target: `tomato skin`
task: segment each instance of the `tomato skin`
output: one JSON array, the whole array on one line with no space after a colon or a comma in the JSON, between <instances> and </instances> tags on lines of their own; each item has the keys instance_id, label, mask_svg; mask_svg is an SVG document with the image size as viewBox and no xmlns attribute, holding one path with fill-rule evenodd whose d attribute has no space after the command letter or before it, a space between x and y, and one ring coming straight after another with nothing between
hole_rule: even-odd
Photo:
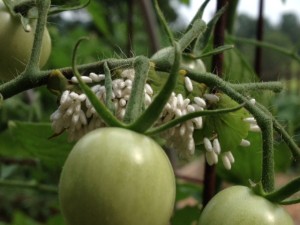
<instances>
[{"instance_id":1,"label":"tomato skin","mask_svg":"<svg viewBox=\"0 0 300 225\"><path fill-rule=\"evenodd\" d=\"M293 225L294 223L292 219L288 213L280 206L276 204L270 202L264 198L255 194L250 188L243 186L233 186L223 190L214 196L211 200L206 206L202 212L200 218L198 225L267 225Z\"/></svg>"},{"instance_id":2,"label":"tomato skin","mask_svg":"<svg viewBox=\"0 0 300 225\"><path fill-rule=\"evenodd\" d=\"M173 171L170 163L166 155L159 145L149 137L121 128L100 128L89 133L79 140L69 155L63 168L59 185L59 196L62 212L66 220L68 225L167 225L173 210L175 198L175 180Z\"/></svg>"},{"instance_id":3,"label":"tomato skin","mask_svg":"<svg viewBox=\"0 0 300 225\"><path fill-rule=\"evenodd\" d=\"M33 28L31 32L25 32L23 28L19 18L11 15L8 11L2 0L0 0L0 50L0 80L6 81L14 78L24 70L26 65L29 60L33 43L34 37L34 33L36 22L33 24ZM39 66L41 67L45 65L49 57L51 50L51 39L49 33L46 28L43 37L43 42L41 52L41 56Z\"/></svg>"},{"instance_id":4,"label":"tomato skin","mask_svg":"<svg viewBox=\"0 0 300 225\"><path fill-rule=\"evenodd\" d=\"M173 47L167 47L162 49L161 49L154 54L151 58L154 62L159 62L162 64L168 64L172 65L172 64L174 61L174 51ZM206 68L202 60L200 59L194 59L186 55L182 55L181 67L182 66L183 66L187 67L192 70L194 70L199 73L203 73L206 72Z\"/></svg>"},{"instance_id":5,"label":"tomato skin","mask_svg":"<svg viewBox=\"0 0 300 225\"><path fill-rule=\"evenodd\" d=\"M188 56L183 56L182 59L182 63L180 63L184 66L186 66L190 69L193 70L198 73L204 73L206 72L206 68L202 60L200 59L193 59L186 57Z\"/></svg>"}]
</instances>

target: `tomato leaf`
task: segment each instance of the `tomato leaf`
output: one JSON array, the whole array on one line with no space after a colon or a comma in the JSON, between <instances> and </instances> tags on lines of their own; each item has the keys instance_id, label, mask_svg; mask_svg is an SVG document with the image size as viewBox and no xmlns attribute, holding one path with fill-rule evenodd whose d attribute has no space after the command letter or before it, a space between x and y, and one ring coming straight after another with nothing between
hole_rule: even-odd
<instances>
[{"instance_id":1,"label":"tomato leaf","mask_svg":"<svg viewBox=\"0 0 300 225\"><path fill-rule=\"evenodd\" d=\"M4 132L0 134L0 155L4 156L17 157L34 157L39 159L41 163L49 167L54 168L61 168L66 157L68 153L71 149L74 143L68 143L65 135L64 135L51 139L48 138L53 134L50 124L46 123L34 123L11 121L9 124L9 131Z\"/></svg>"},{"instance_id":2,"label":"tomato leaf","mask_svg":"<svg viewBox=\"0 0 300 225\"><path fill-rule=\"evenodd\" d=\"M203 128L199 130L195 130L194 134L194 138L197 145L201 144L204 137L212 138L216 134L218 138L223 151L231 151L237 147L240 144L241 140L247 137L249 128L249 124L243 121L244 118L249 117L248 113L243 107L242 109L227 113L216 115L206 116ZM232 100L228 96L224 95L219 95L220 100L219 101L214 109L221 109L237 107L239 104Z\"/></svg>"}]
</instances>

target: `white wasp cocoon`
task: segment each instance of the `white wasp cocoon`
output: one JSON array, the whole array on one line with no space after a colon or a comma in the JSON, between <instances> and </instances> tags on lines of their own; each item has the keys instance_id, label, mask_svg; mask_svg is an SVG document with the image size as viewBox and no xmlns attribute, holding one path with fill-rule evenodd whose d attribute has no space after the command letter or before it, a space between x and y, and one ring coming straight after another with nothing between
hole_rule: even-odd
<instances>
[{"instance_id":1,"label":"white wasp cocoon","mask_svg":"<svg viewBox=\"0 0 300 225\"><path fill-rule=\"evenodd\" d=\"M100 76L98 76L95 72L94 74L93 72L89 74L89 76L92 80L94 82L100 82L102 80Z\"/></svg>"},{"instance_id":2,"label":"white wasp cocoon","mask_svg":"<svg viewBox=\"0 0 300 225\"><path fill-rule=\"evenodd\" d=\"M98 75L98 76L101 81L104 80L105 80L105 75L103 74L102 74Z\"/></svg>"},{"instance_id":3,"label":"white wasp cocoon","mask_svg":"<svg viewBox=\"0 0 300 225\"><path fill-rule=\"evenodd\" d=\"M146 82L145 86L145 90L147 94L152 95L153 95L154 92L153 91L152 87L148 84Z\"/></svg>"},{"instance_id":4,"label":"white wasp cocoon","mask_svg":"<svg viewBox=\"0 0 300 225\"><path fill-rule=\"evenodd\" d=\"M218 96L214 94L204 94L203 97L208 101L212 103L216 103L220 100Z\"/></svg>"},{"instance_id":5,"label":"white wasp cocoon","mask_svg":"<svg viewBox=\"0 0 300 225\"><path fill-rule=\"evenodd\" d=\"M67 90L63 92L61 96L60 103L61 105L65 103L69 98L69 94L70 92L71 91Z\"/></svg>"},{"instance_id":6,"label":"white wasp cocoon","mask_svg":"<svg viewBox=\"0 0 300 225\"><path fill-rule=\"evenodd\" d=\"M188 91L191 92L193 91L193 85L191 79L189 77L185 77L185 86Z\"/></svg>"},{"instance_id":7,"label":"white wasp cocoon","mask_svg":"<svg viewBox=\"0 0 300 225\"><path fill-rule=\"evenodd\" d=\"M228 158L231 164L235 162L235 160L231 151L227 151L226 153L225 151L225 154Z\"/></svg>"},{"instance_id":8,"label":"white wasp cocoon","mask_svg":"<svg viewBox=\"0 0 300 225\"><path fill-rule=\"evenodd\" d=\"M256 119L253 117L246 117L248 118L244 118L243 121L251 124L255 124L256 126L257 122Z\"/></svg>"},{"instance_id":9,"label":"white wasp cocoon","mask_svg":"<svg viewBox=\"0 0 300 225\"><path fill-rule=\"evenodd\" d=\"M79 95L77 93L73 92L72 91L69 95L73 100L77 100L77 99Z\"/></svg>"},{"instance_id":10,"label":"white wasp cocoon","mask_svg":"<svg viewBox=\"0 0 300 225\"><path fill-rule=\"evenodd\" d=\"M253 103L253 106L256 102L257 101L253 98L249 100L252 105Z\"/></svg>"},{"instance_id":11,"label":"white wasp cocoon","mask_svg":"<svg viewBox=\"0 0 300 225\"><path fill-rule=\"evenodd\" d=\"M251 145L250 141L246 140L247 139L242 139L240 143L240 146L245 147L249 147Z\"/></svg>"},{"instance_id":12,"label":"white wasp cocoon","mask_svg":"<svg viewBox=\"0 0 300 225\"><path fill-rule=\"evenodd\" d=\"M222 158L223 166L224 164L225 169L230 170L231 168L231 163L227 155L225 154L223 154L221 158Z\"/></svg>"},{"instance_id":13,"label":"white wasp cocoon","mask_svg":"<svg viewBox=\"0 0 300 225\"><path fill-rule=\"evenodd\" d=\"M78 96L78 100L82 102L86 100L86 95L85 94L81 94Z\"/></svg>"},{"instance_id":14,"label":"white wasp cocoon","mask_svg":"<svg viewBox=\"0 0 300 225\"><path fill-rule=\"evenodd\" d=\"M204 146L207 151L212 151L213 149L211 141L206 137L203 139Z\"/></svg>"},{"instance_id":15,"label":"white wasp cocoon","mask_svg":"<svg viewBox=\"0 0 300 225\"><path fill-rule=\"evenodd\" d=\"M206 103L205 100L199 97L194 97L194 102L199 106L202 108L206 107Z\"/></svg>"},{"instance_id":16,"label":"white wasp cocoon","mask_svg":"<svg viewBox=\"0 0 300 225\"><path fill-rule=\"evenodd\" d=\"M218 138L215 138L213 141L213 149L216 154L220 154L221 150L221 148Z\"/></svg>"},{"instance_id":17,"label":"white wasp cocoon","mask_svg":"<svg viewBox=\"0 0 300 225\"><path fill-rule=\"evenodd\" d=\"M261 130L259 126L257 125L252 125L251 123L249 130L253 132L261 132Z\"/></svg>"},{"instance_id":18,"label":"white wasp cocoon","mask_svg":"<svg viewBox=\"0 0 300 225\"><path fill-rule=\"evenodd\" d=\"M211 166L218 163L218 155L213 151L209 151L208 153L208 150L205 154L205 156L207 163Z\"/></svg>"}]
</instances>

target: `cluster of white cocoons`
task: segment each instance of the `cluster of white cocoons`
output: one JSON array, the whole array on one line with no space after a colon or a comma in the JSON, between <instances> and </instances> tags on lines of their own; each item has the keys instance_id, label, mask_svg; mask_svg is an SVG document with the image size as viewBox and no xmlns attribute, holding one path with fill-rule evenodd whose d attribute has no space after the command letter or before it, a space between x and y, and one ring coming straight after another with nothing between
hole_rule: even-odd
<instances>
[{"instance_id":1,"label":"cluster of white cocoons","mask_svg":"<svg viewBox=\"0 0 300 225\"><path fill-rule=\"evenodd\" d=\"M96 111L84 93L79 94L74 91L65 90L61 96L58 109L51 115L52 126L55 133L59 134L65 131L68 133L68 137L71 142L77 140L90 131L100 127L105 127L105 124L98 115ZM162 135L167 141L171 145L180 152L188 152L188 154L193 154L195 150L195 145L193 137L193 133L194 129L201 129L203 124L202 117L197 117L183 123L162 133ZM160 119L157 121L156 126L160 125L190 112L200 111L204 109L206 105L205 100L199 97L195 97L192 102L189 98L185 98L180 94L171 93L172 94L161 115ZM120 78L112 80L112 102L114 103L116 116L118 119L122 120L125 114L127 103L130 96L135 73L134 69L127 69L121 73ZM91 89L100 101L105 102L106 96L106 91L105 86L100 84L101 81L105 80L105 74L100 74L90 73L89 76L82 76L82 80L86 83L90 84L94 84ZM147 83L144 88L145 108L151 104L154 94L152 87ZM78 83L76 77L71 77L71 83ZM188 89L192 91L192 87Z\"/></svg>"},{"instance_id":2,"label":"cluster of white cocoons","mask_svg":"<svg viewBox=\"0 0 300 225\"><path fill-rule=\"evenodd\" d=\"M66 90L62 93L59 102L59 107L50 117L55 135L66 131L68 135L69 141L75 141L79 139L85 134L97 128L107 126L104 122L98 115L96 111L87 97L84 93L78 93L74 91ZM193 99L185 98L181 94L177 94L173 92L163 110L160 117L154 126L158 126L177 118L192 112L205 110L207 102L215 102L219 101L218 95L210 94L204 94L204 98L198 97L194 97ZM202 117L197 117L184 122L176 126L165 131L161 135L166 141L168 146L177 150L179 154L185 156L194 154L195 150L195 144L193 134L195 129L202 129L203 125ZM135 73L134 69L126 69L121 73L119 78L112 80L112 101L115 107L115 114L118 119L122 120L125 114L127 103L130 97ZM85 83L90 84L92 90L100 101L105 102L106 98L106 87L102 84L105 79L105 74L100 74L90 73L89 76L82 76L82 79ZM211 141L207 137L204 141L206 160L211 165L218 163L218 155L221 154L221 148L217 138ZM144 88L144 99L145 107L149 106L155 96L152 87L147 83ZM222 160L225 168L230 169L234 159L230 151L222 153ZM193 92L193 84L189 77L185 77L185 87L189 92ZM249 122L255 131L260 129L253 118L249 118L244 122ZM243 140L240 145L249 146L250 142ZM75 84L79 82L76 77L72 77L71 82Z\"/></svg>"}]
</instances>

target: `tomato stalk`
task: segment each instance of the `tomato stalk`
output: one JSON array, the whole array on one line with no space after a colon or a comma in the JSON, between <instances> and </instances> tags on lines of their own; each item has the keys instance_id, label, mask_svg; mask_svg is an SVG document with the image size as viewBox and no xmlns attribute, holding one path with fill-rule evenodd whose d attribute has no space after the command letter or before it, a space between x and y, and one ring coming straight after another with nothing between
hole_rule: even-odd
<instances>
[{"instance_id":1,"label":"tomato stalk","mask_svg":"<svg viewBox=\"0 0 300 225\"><path fill-rule=\"evenodd\" d=\"M105 79L105 83L106 97L105 102L108 109L113 113L115 113L115 107L111 99L112 99L112 82L111 73L109 68L107 62L104 62L104 67Z\"/></svg>"},{"instance_id":2,"label":"tomato stalk","mask_svg":"<svg viewBox=\"0 0 300 225\"><path fill-rule=\"evenodd\" d=\"M159 117L163 109L176 85L179 72L179 68L181 60L181 49L179 44L175 42L174 45L175 53L173 66L172 67L168 78L161 90L150 105L137 120L129 126L130 129L143 133L151 127Z\"/></svg>"},{"instance_id":3,"label":"tomato stalk","mask_svg":"<svg viewBox=\"0 0 300 225\"><path fill-rule=\"evenodd\" d=\"M27 189L36 190L42 192L46 192L50 193L57 194L58 190L56 186L53 186L41 184L33 181L34 182L25 182L17 180L0 180L0 186L5 187L23 188Z\"/></svg>"},{"instance_id":4,"label":"tomato stalk","mask_svg":"<svg viewBox=\"0 0 300 225\"><path fill-rule=\"evenodd\" d=\"M155 0L154 3L155 8L161 23L162 23L164 29L168 37L169 41L171 45L173 44L175 40L171 31L163 14L160 8L157 0Z\"/></svg>"},{"instance_id":5,"label":"tomato stalk","mask_svg":"<svg viewBox=\"0 0 300 225\"><path fill-rule=\"evenodd\" d=\"M275 92L273 93L278 93L282 91L283 90L283 86L282 82L276 81L269 81L271 82L253 83L233 84L230 84L230 86L238 92L243 92L248 91L246 92L252 91L265 90L269 90Z\"/></svg>"},{"instance_id":6,"label":"tomato stalk","mask_svg":"<svg viewBox=\"0 0 300 225\"><path fill-rule=\"evenodd\" d=\"M202 116L206 116L219 114L232 112L240 109L245 106L242 104L236 107L223 109L210 110L206 110L194 112L190 113L180 117L174 119L158 127L153 128L147 131L145 134L150 135L154 135L164 131L171 128L188 120Z\"/></svg>"},{"instance_id":7,"label":"tomato stalk","mask_svg":"<svg viewBox=\"0 0 300 225\"><path fill-rule=\"evenodd\" d=\"M142 111L144 106L144 89L146 82L147 77L150 67L150 62L148 58L140 56L136 58L134 62L134 66L135 74L131 93L127 104L126 111L124 118L124 122L127 123L131 123L136 119L138 118Z\"/></svg>"},{"instance_id":8,"label":"tomato stalk","mask_svg":"<svg viewBox=\"0 0 300 225\"><path fill-rule=\"evenodd\" d=\"M37 71L39 71L39 63L43 38L44 32L46 26L47 20L47 15L50 5L50 0L38 0L37 3L38 13L38 17L35 34L34 39L31 56L27 65L24 72L24 76L28 76L32 77L36 72Z\"/></svg>"},{"instance_id":9,"label":"tomato stalk","mask_svg":"<svg viewBox=\"0 0 300 225\"><path fill-rule=\"evenodd\" d=\"M300 191L300 177L298 177L291 181L287 184L279 189L273 192L265 194L264 197L272 202L281 203L285 204L285 202L284 200L299 191Z\"/></svg>"}]
</instances>

